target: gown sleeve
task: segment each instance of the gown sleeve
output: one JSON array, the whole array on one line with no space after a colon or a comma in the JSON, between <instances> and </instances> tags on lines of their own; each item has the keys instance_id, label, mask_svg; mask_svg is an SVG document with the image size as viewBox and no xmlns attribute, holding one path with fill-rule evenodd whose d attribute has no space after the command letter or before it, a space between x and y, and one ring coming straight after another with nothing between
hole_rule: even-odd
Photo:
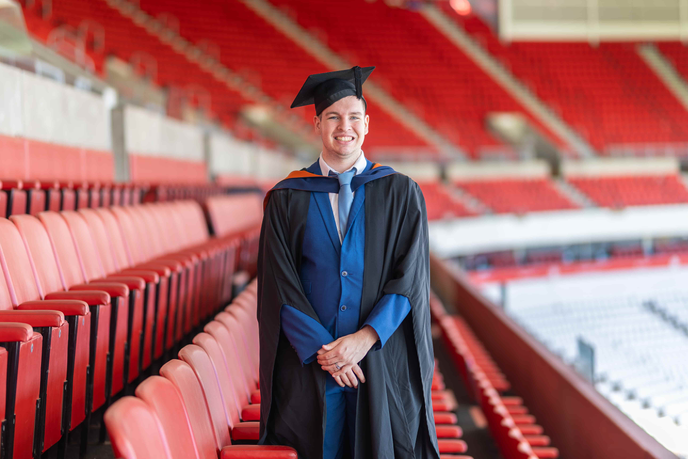
<instances>
[{"instance_id":1,"label":"gown sleeve","mask_svg":"<svg viewBox=\"0 0 688 459\"><path fill-rule=\"evenodd\" d=\"M291 345L295 350L302 364L308 364L315 360L318 351L324 344L328 344L334 340L330 333L324 328L322 324L306 314L289 305L283 305L280 312L281 325L284 332Z\"/></svg>"},{"instance_id":2,"label":"gown sleeve","mask_svg":"<svg viewBox=\"0 0 688 459\"><path fill-rule=\"evenodd\" d=\"M377 350L381 349L389 338L396 330L406 317L411 309L410 303L407 297L397 294L385 294L374 307L363 326L369 325L377 332L379 339L371 350Z\"/></svg>"}]
</instances>

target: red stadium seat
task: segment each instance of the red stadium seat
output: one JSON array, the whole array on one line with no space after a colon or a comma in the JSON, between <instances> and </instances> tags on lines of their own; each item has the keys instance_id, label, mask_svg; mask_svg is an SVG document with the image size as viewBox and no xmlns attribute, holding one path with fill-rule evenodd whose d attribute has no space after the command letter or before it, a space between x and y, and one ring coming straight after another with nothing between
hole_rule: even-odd
<instances>
[{"instance_id":1,"label":"red stadium seat","mask_svg":"<svg viewBox=\"0 0 688 459\"><path fill-rule=\"evenodd\" d=\"M296 453L293 449L281 446L230 446L227 425L221 426L219 433L213 423L213 419L208 409L212 409L212 402L199 403L200 400L205 400L204 392L195 372L187 363L177 360L173 360L161 367L161 375L170 381L178 391L185 407L197 447L201 458L217 457L218 453L221 453L221 458L226 459L253 458L296 459ZM226 444L219 443L218 438L223 438ZM183 424L176 424L176 428L180 428ZM205 353L202 349L198 348L198 352ZM175 405L171 404L169 408L174 408ZM174 417L181 418L181 414ZM170 397L172 392L167 392ZM215 405L219 402L214 400ZM157 407L163 404L156 404Z\"/></svg>"},{"instance_id":2,"label":"red stadium seat","mask_svg":"<svg viewBox=\"0 0 688 459\"><path fill-rule=\"evenodd\" d=\"M65 404L65 422L71 422L74 427L83 420L86 407L86 376L89 363L89 348L91 317L87 303L82 301L83 295L68 294L57 297L48 297L48 301L43 301L42 287L35 282L40 279L33 266L41 265L38 271L42 272L42 257L33 259L27 249L26 241L32 239L32 235L22 237L16 226L6 219L0 219L0 259L7 270L8 287L13 302L5 305L6 309L13 306L19 311L33 312L38 310L51 311L60 315L49 318L55 324L51 327L28 322L41 330L46 346L50 346L50 352L45 356L43 372L48 378L41 388L41 398L46 401L42 407L40 419L45 421L45 433L44 444L46 449L60 440L63 420L63 402L64 382L68 383ZM44 234L46 232L32 216L23 215L11 217L15 220L34 220ZM51 260L55 267L51 248L42 255ZM67 374L68 366L71 370L71 374ZM68 348L70 340L74 344Z\"/></svg>"},{"instance_id":3,"label":"red stadium seat","mask_svg":"<svg viewBox=\"0 0 688 459\"><path fill-rule=\"evenodd\" d=\"M108 293L111 298L109 340L109 351L110 357L107 361L107 366L105 378L105 394L94 393L94 409L102 405L111 396L122 390L126 382L125 361L126 356L130 294L128 284L124 282L94 282L88 283L87 273L82 265L75 241L65 221L59 213L51 212L44 212L39 214L39 218L47 230L53 250L62 271L62 282L65 289L71 291L96 290ZM96 365L103 364L96 359ZM100 377L102 372L94 376Z\"/></svg>"},{"instance_id":4,"label":"red stadium seat","mask_svg":"<svg viewBox=\"0 0 688 459\"><path fill-rule=\"evenodd\" d=\"M53 300L74 299L85 301L90 309L85 321L79 321L78 317L66 316L70 326L70 333L76 333L76 351L74 368L73 389L67 392L72 401L71 419L69 425L72 430L83 421L86 411L99 408L105 402L106 380L106 365L110 339L111 305L112 299L108 293L101 290L65 291L67 287L63 282L64 276L55 255L49 235L41 222L33 216L15 216L10 219L15 225L26 246L34 272L44 298ZM20 264L14 261L10 266L16 269ZM87 364L90 369L87 383L86 370ZM20 291L31 291L26 286ZM29 282L25 275L22 282ZM86 397L91 393L92 399Z\"/></svg>"},{"instance_id":5,"label":"red stadium seat","mask_svg":"<svg viewBox=\"0 0 688 459\"><path fill-rule=\"evenodd\" d=\"M146 305L150 304L149 310L154 313L155 295L155 285L147 285L146 280L139 276L114 274L107 275L103 267L102 261L85 220L78 212L70 211L64 211L59 214L43 213L40 217L53 238L63 238L70 237L76 244L75 250L81 269L85 276L85 281L89 283L113 282L127 285L129 292L128 314L129 324L127 337L128 349L124 359L128 362L128 366L125 370L128 376L126 382L133 382L138 376L142 368L141 358L144 332L148 331L149 339L152 334L153 317L144 317ZM144 330L144 322L147 318L150 325L149 330ZM158 279L153 272L154 279L150 279L152 284ZM150 350L146 355L150 356Z\"/></svg>"},{"instance_id":6,"label":"red stadium seat","mask_svg":"<svg viewBox=\"0 0 688 459\"><path fill-rule=\"evenodd\" d=\"M41 333L35 333L30 325L23 323L0 323L0 342L4 348L0 353L0 375L5 377L0 380L0 392L3 396L1 402L3 419L8 420L14 418L13 422L6 422L2 437L2 446L5 456L19 459L29 459L34 457L34 433L36 414L36 407L40 392L40 379L42 361L41 350L43 346Z\"/></svg>"},{"instance_id":7,"label":"red stadium seat","mask_svg":"<svg viewBox=\"0 0 688 459\"><path fill-rule=\"evenodd\" d=\"M7 198L6 214L0 216L4 217L8 217L12 215L16 215L25 214L27 211L27 194L24 188L24 183L20 180L5 180L1 182L2 191L0 192L7 194Z\"/></svg>"},{"instance_id":8,"label":"red stadium seat","mask_svg":"<svg viewBox=\"0 0 688 459\"><path fill-rule=\"evenodd\" d=\"M224 407L233 405L223 403L223 397L218 382L215 370L207 353L200 347L196 345L187 345L179 353L181 360L189 364L193 369L202 387L210 412L216 435L216 440L220 446L231 444L230 435L232 440L258 440L258 423L253 421L245 422L239 422L239 413L235 405L233 412L227 413Z\"/></svg>"},{"instance_id":9,"label":"red stadium seat","mask_svg":"<svg viewBox=\"0 0 688 459\"><path fill-rule=\"evenodd\" d=\"M124 459L167 459L173 457L164 438L157 418L150 407L144 402L138 398L127 396L118 401L105 413L104 420L116 457ZM195 457L190 454L184 457Z\"/></svg>"}]
</instances>

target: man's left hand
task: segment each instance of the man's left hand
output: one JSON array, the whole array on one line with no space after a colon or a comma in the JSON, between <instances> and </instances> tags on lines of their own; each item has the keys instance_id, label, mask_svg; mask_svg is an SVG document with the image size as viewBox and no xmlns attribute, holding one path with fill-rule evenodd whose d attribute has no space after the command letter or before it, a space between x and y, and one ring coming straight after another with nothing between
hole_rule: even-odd
<instances>
[{"instance_id":1,"label":"man's left hand","mask_svg":"<svg viewBox=\"0 0 688 459\"><path fill-rule=\"evenodd\" d=\"M371 348L379 338L376 331L371 326L367 325L357 332L340 338L330 343L323 346L317 353L317 360L323 370L327 371L334 377L339 376L345 372L345 367L350 367L356 365L363 359Z\"/></svg>"}]
</instances>

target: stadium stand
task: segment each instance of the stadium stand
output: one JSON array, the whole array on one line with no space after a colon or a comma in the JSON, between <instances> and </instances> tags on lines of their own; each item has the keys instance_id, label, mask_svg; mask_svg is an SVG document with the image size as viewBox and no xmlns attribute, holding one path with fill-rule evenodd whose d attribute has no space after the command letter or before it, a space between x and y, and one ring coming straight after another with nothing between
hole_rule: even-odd
<instances>
[{"instance_id":1,"label":"stadium stand","mask_svg":"<svg viewBox=\"0 0 688 459\"><path fill-rule=\"evenodd\" d=\"M659 176L644 176L636 175L624 177L571 178L567 180L585 194L599 206L615 208L620 208L628 206L670 204L688 202L688 190L679 175Z\"/></svg>"},{"instance_id":2,"label":"stadium stand","mask_svg":"<svg viewBox=\"0 0 688 459\"><path fill-rule=\"evenodd\" d=\"M273 0L274 4L282 8L306 29L320 29L323 24L329 24L323 37L329 46L341 55L354 57L356 61L377 63L381 79L388 82L384 85L396 98L418 111L418 115L425 119L441 133L468 152L474 159L497 151L496 156L513 157L513 151L486 129L486 116L492 112L520 112L555 143L559 142L504 90L489 77L472 61L421 17L412 11L390 8L382 2L351 1L347 6L347 11L359 18L361 27L366 33L352 36L348 27L338 19L342 10L335 4L324 5L316 1Z\"/></svg>"},{"instance_id":3,"label":"stadium stand","mask_svg":"<svg viewBox=\"0 0 688 459\"><path fill-rule=\"evenodd\" d=\"M456 182L455 185L461 188L481 201L496 213L523 213L537 211L572 209L578 208L578 206L560 193L549 179L504 179Z\"/></svg>"},{"instance_id":4,"label":"stadium stand","mask_svg":"<svg viewBox=\"0 0 688 459\"><path fill-rule=\"evenodd\" d=\"M455 14L447 2L439 2L440 6L465 30L473 36L544 101L555 110L602 154L613 148L622 149L625 144L631 153L638 144L681 144L686 142L687 136L681 126L687 111L642 61L636 52L634 43L603 43L596 47L583 43L551 43L521 42L504 45L486 23L476 15L464 16ZM679 44L670 44L669 48L677 48Z\"/></svg>"},{"instance_id":5,"label":"stadium stand","mask_svg":"<svg viewBox=\"0 0 688 459\"><path fill-rule=\"evenodd\" d=\"M429 221L450 218L458 218L478 215L477 213L467 208L457 197L452 195L450 190L443 184L436 182L421 182L419 184L423 193L426 203Z\"/></svg>"}]
</instances>

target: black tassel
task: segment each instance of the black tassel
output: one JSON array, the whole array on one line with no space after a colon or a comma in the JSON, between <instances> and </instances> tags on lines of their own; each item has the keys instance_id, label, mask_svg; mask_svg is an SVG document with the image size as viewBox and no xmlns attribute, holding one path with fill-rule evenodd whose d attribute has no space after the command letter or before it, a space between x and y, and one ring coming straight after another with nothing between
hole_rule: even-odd
<instances>
[{"instance_id":1,"label":"black tassel","mask_svg":"<svg viewBox=\"0 0 688 459\"><path fill-rule=\"evenodd\" d=\"M358 99L362 99L362 71L360 67L356 65L353 69L354 71L355 81L356 95Z\"/></svg>"}]
</instances>

